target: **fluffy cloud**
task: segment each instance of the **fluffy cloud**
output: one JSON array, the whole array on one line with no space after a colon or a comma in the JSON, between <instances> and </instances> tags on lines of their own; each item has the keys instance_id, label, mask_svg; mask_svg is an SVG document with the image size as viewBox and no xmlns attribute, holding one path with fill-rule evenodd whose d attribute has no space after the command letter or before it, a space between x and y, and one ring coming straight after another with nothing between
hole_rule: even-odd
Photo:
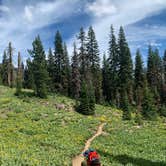
<instances>
[{"instance_id":1,"label":"fluffy cloud","mask_svg":"<svg viewBox=\"0 0 166 166\"><path fill-rule=\"evenodd\" d=\"M111 11L107 17L103 17L102 19L97 17L97 12L101 12L100 11L100 5L96 5L96 4L100 4L102 0L96 0L95 2L91 3L89 3L89 8L93 8L95 5L98 6L98 11L97 10L93 10L94 14L96 17L94 20L93 25L97 35L97 39L98 39L101 50L103 53L106 49L107 51L108 36L110 25L112 24L117 28L121 25L130 27L129 26L132 24L158 12L164 9L166 9L166 4L165 0L152 0L154 1L148 0L141 1L139 0L106 0L105 3L105 8L107 11L107 5L113 6L116 8L116 12L112 15ZM141 32L143 30L139 27L135 33ZM144 36L140 36L141 40L145 37ZM147 35L152 32L150 32L146 31ZM101 9L104 8L104 4L103 7L101 4ZM128 35L129 33L130 29L129 31L127 27ZM158 28L159 32L158 35L161 31ZM137 41L139 39L135 37ZM153 29L153 33L155 33L154 31ZM135 36L139 36L137 35L135 34ZM155 31L157 31L156 28Z\"/></svg>"},{"instance_id":2,"label":"fluffy cloud","mask_svg":"<svg viewBox=\"0 0 166 166\"><path fill-rule=\"evenodd\" d=\"M32 6L25 6L24 13L25 20L29 21L27 22L32 22L33 18L33 13L34 7Z\"/></svg>"},{"instance_id":3,"label":"fluffy cloud","mask_svg":"<svg viewBox=\"0 0 166 166\"><path fill-rule=\"evenodd\" d=\"M117 35L119 26L123 25L125 28L126 35L130 45L131 51L133 55L138 47L143 47L147 46L147 43L150 43L157 47L162 46L162 45L157 43L154 39L162 39L166 37L166 27L151 26L151 25L147 27L135 27L131 26L136 22L138 22L147 17L150 16L154 15L159 12L166 8L166 4L165 0L146 0L142 1L138 0L95 0L92 2L87 3L85 10L87 12L91 15L93 16L93 20L92 24L94 28L96 33L97 39L99 42L101 56L103 52L107 51L108 47L108 41L109 35L110 25L113 24L116 30L115 32ZM68 44L70 52L72 52L72 46L73 42L75 39L74 35L68 42Z\"/></svg>"},{"instance_id":4,"label":"fluffy cloud","mask_svg":"<svg viewBox=\"0 0 166 166\"><path fill-rule=\"evenodd\" d=\"M69 17L76 11L79 4L79 0L70 0L70 2L67 0L61 0L63 1L55 0L37 0L39 1L31 0L27 0L23 1L17 0L13 1L7 0L3 0L1 5L0 6L0 11L3 15L0 15L0 27L1 31L0 40L0 54L1 56L4 49L5 49L9 41L12 41L14 44L16 54L18 50L24 51L22 50L25 50L29 47L31 47L31 43L33 39L38 33L38 29L40 29L46 26L48 26L54 23L59 23L57 22L62 21L66 18Z\"/></svg>"},{"instance_id":5,"label":"fluffy cloud","mask_svg":"<svg viewBox=\"0 0 166 166\"><path fill-rule=\"evenodd\" d=\"M0 6L0 12L9 12L10 9L6 6Z\"/></svg>"},{"instance_id":6,"label":"fluffy cloud","mask_svg":"<svg viewBox=\"0 0 166 166\"><path fill-rule=\"evenodd\" d=\"M53 1L43 2L42 1L34 5L26 5L24 8L24 13L25 23L29 25L30 22L30 28L35 28L42 27L48 25L52 23L58 23L56 22L61 21L66 17L68 17L73 14L75 10L77 5L78 0L73 0L69 2L70 1L64 0L62 1L56 0Z\"/></svg>"},{"instance_id":7,"label":"fluffy cloud","mask_svg":"<svg viewBox=\"0 0 166 166\"><path fill-rule=\"evenodd\" d=\"M95 1L91 4L87 4L87 9L86 7L87 12L91 12L94 16L101 17L108 16L116 13L117 12L117 8L113 5L112 1L108 0L98 0L96 1Z\"/></svg>"},{"instance_id":8,"label":"fluffy cloud","mask_svg":"<svg viewBox=\"0 0 166 166\"><path fill-rule=\"evenodd\" d=\"M166 8L165 0L143 0L145 1L137 0L82 0L84 1L76 0L13 0L15 1L7 0L2 0L2 4L0 4L0 27L1 31L0 40L0 53L1 55L6 46L9 41L14 41L14 47L17 48L15 52L19 49L24 50L31 46L31 43L34 37L38 34L40 29L55 23L62 22L67 18L72 20L72 15L76 12L85 12L89 14L93 19L91 23L95 29L98 41L101 49L101 53L106 50L107 50L108 36L110 25L113 24L116 28L121 25L125 26L130 27L130 25ZM127 28L127 34L129 41L136 40L144 41L152 38L151 33L155 34L160 37L161 35L166 36L165 27L156 27L144 29L138 28L136 26L136 33L133 33L135 29ZM74 37L72 35L68 43L70 51L71 49ZM45 35L45 39L49 38Z\"/></svg>"}]
</instances>

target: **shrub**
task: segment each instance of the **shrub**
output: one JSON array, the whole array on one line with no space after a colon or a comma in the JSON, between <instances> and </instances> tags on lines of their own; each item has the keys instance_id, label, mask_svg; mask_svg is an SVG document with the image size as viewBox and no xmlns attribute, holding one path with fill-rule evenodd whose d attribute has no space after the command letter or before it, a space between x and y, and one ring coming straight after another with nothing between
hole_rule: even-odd
<instances>
[{"instance_id":1,"label":"shrub","mask_svg":"<svg viewBox=\"0 0 166 166\"><path fill-rule=\"evenodd\" d=\"M157 109L154 103L154 100L153 95L147 87L145 89L143 102L142 107L143 108L142 113L143 117L148 120L156 120L157 116Z\"/></svg>"},{"instance_id":2,"label":"shrub","mask_svg":"<svg viewBox=\"0 0 166 166\"><path fill-rule=\"evenodd\" d=\"M135 120L135 121L138 125L142 125L143 123L142 117L140 113L136 113Z\"/></svg>"},{"instance_id":3,"label":"shrub","mask_svg":"<svg viewBox=\"0 0 166 166\"><path fill-rule=\"evenodd\" d=\"M127 95L123 95L125 96L122 96L121 104L121 108L123 111L123 120L131 120L131 109L129 104Z\"/></svg>"},{"instance_id":4,"label":"shrub","mask_svg":"<svg viewBox=\"0 0 166 166\"><path fill-rule=\"evenodd\" d=\"M161 107L159 111L160 115L166 117L166 106L165 105L161 106Z\"/></svg>"},{"instance_id":5,"label":"shrub","mask_svg":"<svg viewBox=\"0 0 166 166\"><path fill-rule=\"evenodd\" d=\"M94 90L92 86L90 85L89 89L87 85L85 82L83 82L80 95L80 103L77 109L79 113L86 115L94 115L95 113L95 101Z\"/></svg>"}]
</instances>

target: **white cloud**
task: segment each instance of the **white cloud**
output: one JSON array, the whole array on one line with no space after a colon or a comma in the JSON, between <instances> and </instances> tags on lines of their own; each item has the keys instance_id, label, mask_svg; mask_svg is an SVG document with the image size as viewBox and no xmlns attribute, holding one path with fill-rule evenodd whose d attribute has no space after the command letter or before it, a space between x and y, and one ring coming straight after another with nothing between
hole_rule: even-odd
<instances>
[{"instance_id":1,"label":"white cloud","mask_svg":"<svg viewBox=\"0 0 166 166\"><path fill-rule=\"evenodd\" d=\"M108 0L97 0L95 1L91 4L87 4L87 12L91 12L94 16L101 17L102 17L114 14L117 12L117 8L113 5L112 1Z\"/></svg>"},{"instance_id":2,"label":"white cloud","mask_svg":"<svg viewBox=\"0 0 166 166\"><path fill-rule=\"evenodd\" d=\"M156 27L158 26L153 25L155 26L149 26L139 27L131 26L126 29L128 29L127 36L129 42L132 47L132 52L135 52L136 47L136 43L140 43L141 47L147 47L143 49L149 48L147 46L150 44L155 47L160 48L164 45L161 42L161 41L166 39L166 27L162 26L160 26L157 30Z\"/></svg>"},{"instance_id":3,"label":"white cloud","mask_svg":"<svg viewBox=\"0 0 166 166\"><path fill-rule=\"evenodd\" d=\"M27 22L32 22L33 18L33 14L32 13L34 9L32 6L25 6L24 13L25 20L29 21Z\"/></svg>"},{"instance_id":4,"label":"white cloud","mask_svg":"<svg viewBox=\"0 0 166 166\"><path fill-rule=\"evenodd\" d=\"M34 5L26 5L24 8L24 18L26 18L24 21L31 29L40 27L40 28L46 25L57 22L62 20L66 17L68 17L74 12L73 8L74 9L78 0L73 0L69 2L67 0L57 1L59 0L55 0L51 1L45 2L40 2Z\"/></svg>"},{"instance_id":5,"label":"white cloud","mask_svg":"<svg viewBox=\"0 0 166 166\"><path fill-rule=\"evenodd\" d=\"M154 1L148 0L141 1L139 0L106 0L108 4L110 1L110 5L116 7L116 11L114 14L110 13L107 17L103 17L102 19L97 17L94 20L93 25L97 35L97 39L98 39L101 50L103 53L106 49L107 51L108 43L108 36L110 28L111 23L112 24L117 28L122 25L124 26L128 26L134 23L143 19L148 16L152 15L164 9L166 9L166 1L164 0L152 0ZM89 3L89 8L93 7L94 3ZM136 32L135 30L135 35L140 31L142 30L138 28ZM99 2L103 0L96 0L95 3L99 3ZM153 33L158 29L154 28ZM151 32L146 31L147 34L150 34ZM162 31L166 36L166 31ZM144 36L140 36L139 38L144 38ZM98 11L100 11L100 7L99 6ZM101 4L101 10L103 6ZM160 34L160 27L159 29L158 28ZM107 10L107 5L105 7ZM127 31L129 32L128 28ZM138 40L138 38L135 39Z\"/></svg>"},{"instance_id":6,"label":"white cloud","mask_svg":"<svg viewBox=\"0 0 166 166\"><path fill-rule=\"evenodd\" d=\"M3 12L9 12L11 10L6 6L0 6L0 11Z\"/></svg>"},{"instance_id":7,"label":"white cloud","mask_svg":"<svg viewBox=\"0 0 166 166\"><path fill-rule=\"evenodd\" d=\"M14 45L16 54L19 49L23 52L24 49L24 56L25 54L25 50L31 46L32 41L34 38L38 33L38 29L40 29L44 27L54 23L54 24L64 20L66 18L71 16L77 9L78 3L79 5L79 0L70 0L70 2L67 0L54 0L50 1L42 0L34 1L36 0L26 1L28 0L22 1L18 0L12 1L8 0L4 0L2 1L3 7L1 4L0 7L0 11L7 12L9 12L7 14L3 14L0 18L0 27L1 31L0 40L0 54L2 57L2 52L6 47L9 41L12 41ZM49 36L45 36L46 38Z\"/></svg>"},{"instance_id":8,"label":"white cloud","mask_svg":"<svg viewBox=\"0 0 166 166\"><path fill-rule=\"evenodd\" d=\"M154 39L158 38L162 38L166 37L166 27L158 27L154 25L153 27L135 27L129 28L132 24L156 13L164 9L166 9L166 0L143 0L145 1L137 0L96 0L93 2L89 2L86 6L86 12L93 15L94 18L92 24L96 33L96 36L99 43L101 56L104 52L106 52L108 48L108 40L109 36L110 26L112 24L114 25L116 34L118 33L118 29L121 25L125 26L125 30L127 35L127 40L129 41L132 53L133 52L135 52L137 48L138 44L138 42L142 42L141 46L144 42L145 46L147 42L151 42L153 44L158 47L162 45L155 42L154 43ZM75 40L75 36L73 36L68 42L69 49L72 54L72 52L73 41Z\"/></svg>"},{"instance_id":9,"label":"white cloud","mask_svg":"<svg viewBox=\"0 0 166 166\"><path fill-rule=\"evenodd\" d=\"M1 32L0 39L0 53L1 55L6 46L9 41L14 41L14 47L20 50L24 50L31 46L32 39L37 35L39 29L48 25L62 21L66 18L70 18L74 12L82 11L82 7L79 3L86 3L84 10L90 14L88 15L93 15L93 19L92 24L95 30L99 44L101 49L101 53L107 50L108 44L108 36L111 23L117 28L121 25L126 26L138 21L161 10L166 9L166 0L127 0L96 0L92 2L88 2L87 0L80 1L80 0L18 0L13 1L9 0L3 0L3 5L4 6L0 5L0 11L8 13L4 16L0 17L0 28ZM128 37L129 41L136 40L140 40L150 38L150 34L156 34L156 36L166 36L165 27L156 27L151 28L147 28L147 30L140 29L136 29L135 34L133 34L131 29L127 29L128 33L126 34L132 33ZM69 50L72 50L73 41L74 37L70 37L72 38L68 42L69 46Z\"/></svg>"}]
</instances>

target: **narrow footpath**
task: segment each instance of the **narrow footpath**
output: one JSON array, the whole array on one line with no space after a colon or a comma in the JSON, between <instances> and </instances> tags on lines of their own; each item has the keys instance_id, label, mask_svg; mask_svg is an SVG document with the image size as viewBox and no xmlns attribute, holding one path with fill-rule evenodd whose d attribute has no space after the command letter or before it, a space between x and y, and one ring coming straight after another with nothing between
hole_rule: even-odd
<instances>
[{"instance_id":1,"label":"narrow footpath","mask_svg":"<svg viewBox=\"0 0 166 166\"><path fill-rule=\"evenodd\" d=\"M98 129L95 135L93 135L90 139L89 138L85 144L84 150L82 151L80 155L79 155L74 158L73 158L72 162L72 166L81 166L81 164L84 160L82 153L89 149L91 145L91 143L94 139L102 134L104 125L106 124L104 123L102 123L98 128Z\"/></svg>"}]
</instances>

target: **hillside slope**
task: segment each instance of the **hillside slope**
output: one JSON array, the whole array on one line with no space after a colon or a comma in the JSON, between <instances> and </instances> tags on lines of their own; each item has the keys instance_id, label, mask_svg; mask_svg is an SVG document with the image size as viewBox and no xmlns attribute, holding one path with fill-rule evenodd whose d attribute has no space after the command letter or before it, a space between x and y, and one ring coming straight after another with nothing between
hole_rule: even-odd
<instances>
[{"instance_id":1,"label":"hillside slope","mask_svg":"<svg viewBox=\"0 0 166 166\"><path fill-rule=\"evenodd\" d=\"M73 111L74 101L65 97L56 95L54 96L49 96L47 100L44 100L33 97L30 91L24 91L24 96L18 98L14 96L14 90L1 86L0 89L0 165L5 166L18 166L22 165L35 166L67 166L71 165L72 158L77 155L79 155L84 146L84 142L96 133L97 128L101 122L106 122L106 126L104 128L104 134L95 139L92 143L92 147L96 148L99 152L102 160L103 166L113 165L118 166L127 164L132 165L155 165L166 165L166 144L165 140L166 132L166 124L160 121L148 123L146 121L143 126L139 127L133 121L129 122L125 122L121 121L121 111L108 107L97 105L96 108L97 116L83 116ZM57 106L62 104L66 107L58 111Z\"/></svg>"}]
</instances>

